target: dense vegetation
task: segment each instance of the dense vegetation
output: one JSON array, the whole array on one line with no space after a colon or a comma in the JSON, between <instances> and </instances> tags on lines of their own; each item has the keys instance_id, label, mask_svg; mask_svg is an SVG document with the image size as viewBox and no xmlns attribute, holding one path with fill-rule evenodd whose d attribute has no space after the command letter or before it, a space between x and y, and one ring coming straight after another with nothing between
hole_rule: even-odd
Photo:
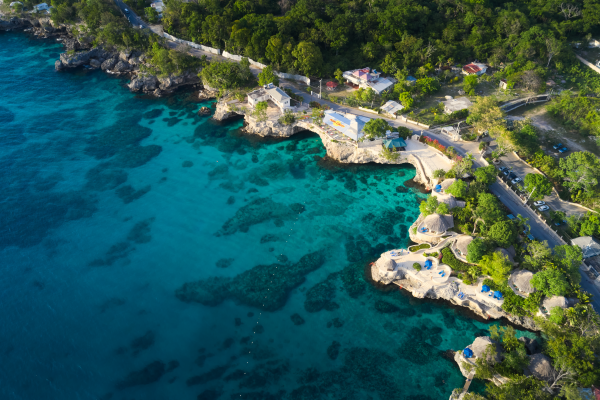
<instances>
[{"instance_id":1,"label":"dense vegetation","mask_svg":"<svg viewBox=\"0 0 600 400\"><path fill-rule=\"evenodd\" d=\"M75 29L74 33L96 44L103 44L111 46L134 48L145 50L150 48L160 39L156 35L133 28L112 0L52 0L51 19L58 24L67 23L84 22L84 24Z\"/></svg>"},{"instance_id":2,"label":"dense vegetation","mask_svg":"<svg viewBox=\"0 0 600 400\"><path fill-rule=\"evenodd\" d=\"M186 3L175 0L168 0L163 22L166 31L177 36L223 49L271 64L282 70L302 72L308 74L326 74L332 76L337 68L345 70L366 64L391 74L403 69L415 69L426 64L463 63L477 59L497 65L512 61L524 63L534 60L539 68L554 63L560 68L568 62L569 54L564 48L565 41L579 39L585 35L597 33L600 8L597 0L580 0L572 3L578 12L566 13L561 8L562 1L529 0L518 2L484 0L480 1L468 0L455 1L433 0L389 0L361 2L345 1L324 3L316 0L280 1L271 0L230 2L210 0Z\"/></svg>"}]
</instances>

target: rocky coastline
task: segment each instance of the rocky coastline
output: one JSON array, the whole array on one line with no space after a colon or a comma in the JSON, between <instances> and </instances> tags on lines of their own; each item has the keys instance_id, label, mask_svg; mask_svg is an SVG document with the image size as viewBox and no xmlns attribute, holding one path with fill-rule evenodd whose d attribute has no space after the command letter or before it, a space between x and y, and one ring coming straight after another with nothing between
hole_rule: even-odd
<instances>
[{"instance_id":1,"label":"rocky coastline","mask_svg":"<svg viewBox=\"0 0 600 400\"><path fill-rule=\"evenodd\" d=\"M158 97L168 95L183 87L190 87L200 89L200 100L214 98L217 94L203 88L197 71L190 71L181 75L172 75L161 77L147 72L148 68L140 68L144 65L148 66L146 57L142 52L129 50L105 49L101 47L94 47L83 38L75 38L67 25L55 25L50 18L42 18L38 19L13 17L7 20L0 20L0 31L24 30L31 33L39 38L55 38L64 44L66 50L55 63L55 69L60 72L73 68L81 68L98 69L113 75L130 77L130 82L127 86L132 92L149 94Z\"/></svg>"},{"instance_id":2,"label":"rocky coastline","mask_svg":"<svg viewBox=\"0 0 600 400\"><path fill-rule=\"evenodd\" d=\"M285 125L273 120L261 121L240 111L232 109L226 102L220 101L216 105L216 109L213 119L217 121L223 121L235 117L244 116L245 125L244 130L246 133L258 135L264 137L290 137L300 132L308 130L313 132L319 135L326 150L327 156L339 162L349 164L365 164L369 163L390 164L403 164L408 163L414 166L416 170L416 175L413 179L414 182L429 188L433 187L435 180L423 167L419 159L412 155L405 156L401 155L397 160L387 160L380 155L366 149L358 148L350 143L333 140L321 131L311 123L303 120L299 120L291 124Z\"/></svg>"}]
</instances>

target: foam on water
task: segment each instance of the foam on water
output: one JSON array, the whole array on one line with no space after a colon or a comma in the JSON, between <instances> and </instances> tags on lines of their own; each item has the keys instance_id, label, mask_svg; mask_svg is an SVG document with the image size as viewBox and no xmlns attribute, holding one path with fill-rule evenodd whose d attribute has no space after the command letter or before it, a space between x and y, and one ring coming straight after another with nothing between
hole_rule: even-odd
<instances>
[{"instance_id":1,"label":"foam on water","mask_svg":"<svg viewBox=\"0 0 600 400\"><path fill-rule=\"evenodd\" d=\"M2 325L0 332L0 397L10 399L196 399L319 399L446 398L454 387L462 386L464 378L443 352L467 345L488 327L439 303L415 300L395 290L382 292L366 281L365 266L383 251L408 245L407 228L418 215L418 202L425 196L403 185L416 174L411 166L341 166L327 159L320 138L307 132L285 141L244 136L240 131L241 121L217 124L194 113L200 107L185 93L166 99L151 99L129 93L123 81L97 71L54 72L53 63L63 49L57 42L32 40L20 33L0 34L0 93L0 184L2 203L0 210L0 277ZM304 255L319 252L309 262Z\"/></svg>"}]
</instances>

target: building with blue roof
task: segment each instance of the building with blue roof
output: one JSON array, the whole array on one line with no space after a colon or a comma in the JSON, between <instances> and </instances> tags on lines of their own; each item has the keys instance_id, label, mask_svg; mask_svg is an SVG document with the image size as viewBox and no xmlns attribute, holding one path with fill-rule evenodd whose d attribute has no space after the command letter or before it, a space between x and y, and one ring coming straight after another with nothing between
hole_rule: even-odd
<instances>
[{"instance_id":1,"label":"building with blue roof","mask_svg":"<svg viewBox=\"0 0 600 400\"><path fill-rule=\"evenodd\" d=\"M326 110L323 118L323 122L337 131L354 140L357 141L364 136L363 131L364 125L371 119L353 114L341 114L331 110Z\"/></svg>"}]
</instances>

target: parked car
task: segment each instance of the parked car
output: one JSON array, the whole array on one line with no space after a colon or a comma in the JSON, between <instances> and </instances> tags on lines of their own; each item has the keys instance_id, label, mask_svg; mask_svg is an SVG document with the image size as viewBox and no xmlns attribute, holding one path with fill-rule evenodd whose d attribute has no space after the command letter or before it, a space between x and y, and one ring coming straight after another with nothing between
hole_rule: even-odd
<instances>
[{"instance_id":1,"label":"parked car","mask_svg":"<svg viewBox=\"0 0 600 400\"><path fill-rule=\"evenodd\" d=\"M499 171L503 172L509 169L506 167L499 167Z\"/></svg>"},{"instance_id":2,"label":"parked car","mask_svg":"<svg viewBox=\"0 0 600 400\"><path fill-rule=\"evenodd\" d=\"M557 151L562 154L563 153L567 152L570 150L566 147L563 147Z\"/></svg>"},{"instance_id":3,"label":"parked car","mask_svg":"<svg viewBox=\"0 0 600 400\"><path fill-rule=\"evenodd\" d=\"M506 168L502 171L505 176L507 176L510 172L511 171L507 168Z\"/></svg>"},{"instance_id":4,"label":"parked car","mask_svg":"<svg viewBox=\"0 0 600 400\"><path fill-rule=\"evenodd\" d=\"M516 184L522 182L522 178L518 177L514 179L510 182L513 184Z\"/></svg>"},{"instance_id":5,"label":"parked car","mask_svg":"<svg viewBox=\"0 0 600 400\"><path fill-rule=\"evenodd\" d=\"M532 234L529 234L528 233L527 238L532 241L536 239L535 238Z\"/></svg>"},{"instance_id":6,"label":"parked car","mask_svg":"<svg viewBox=\"0 0 600 400\"><path fill-rule=\"evenodd\" d=\"M557 150L563 147L564 147L562 143L559 143L555 145L554 144L553 149Z\"/></svg>"},{"instance_id":7,"label":"parked car","mask_svg":"<svg viewBox=\"0 0 600 400\"><path fill-rule=\"evenodd\" d=\"M550 208L546 205L544 205L540 207L537 209L541 212L548 211L549 209Z\"/></svg>"},{"instance_id":8,"label":"parked car","mask_svg":"<svg viewBox=\"0 0 600 400\"><path fill-rule=\"evenodd\" d=\"M508 177L511 181L512 180L517 178L517 176L514 172L510 172L508 175Z\"/></svg>"},{"instance_id":9,"label":"parked car","mask_svg":"<svg viewBox=\"0 0 600 400\"><path fill-rule=\"evenodd\" d=\"M544 201L536 201L532 204L534 204L534 206L539 207L537 206L542 206L546 204Z\"/></svg>"}]
</instances>

